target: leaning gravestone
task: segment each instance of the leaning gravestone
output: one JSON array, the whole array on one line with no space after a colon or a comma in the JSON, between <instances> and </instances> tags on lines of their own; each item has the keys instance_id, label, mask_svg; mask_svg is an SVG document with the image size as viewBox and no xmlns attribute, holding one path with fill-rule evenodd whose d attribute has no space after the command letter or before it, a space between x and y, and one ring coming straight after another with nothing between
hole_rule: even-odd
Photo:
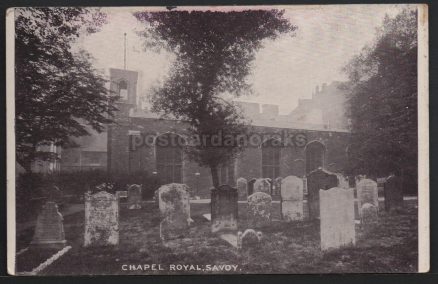
<instances>
[{"instance_id":1,"label":"leaning gravestone","mask_svg":"<svg viewBox=\"0 0 438 284\"><path fill-rule=\"evenodd\" d=\"M187 186L183 184L172 183L160 187L159 192L160 211L164 217L160 224L160 236L163 241L177 238L185 236L188 232L191 219L190 216L190 194Z\"/></svg>"},{"instance_id":2,"label":"leaning gravestone","mask_svg":"<svg viewBox=\"0 0 438 284\"><path fill-rule=\"evenodd\" d=\"M64 230L63 225L63 218L61 214L58 210L58 207L55 202L49 201L44 204L42 211L38 216L36 224L35 231L31 244L31 246L47 248L53 248L60 249L64 247L66 243Z\"/></svg>"},{"instance_id":3,"label":"leaning gravestone","mask_svg":"<svg viewBox=\"0 0 438 284\"><path fill-rule=\"evenodd\" d=\"M134 185L129 186L128 191L127 189L128 195L127 199L128 203L128 209L141 209L142 190L140 185L132 184Z\"/></svg>"},{"instance_id":4,"label":"leaning gravestone","mask_svg":"<svg viewBox=\"0 0 438 284\"><path fill-rule=\"evenodd\" d=\"M256 232L255 230L251 229L247 229L243 233L239 231L237 237L237 245L238 249L243 249L243 250L259 248L260 246L261 241L262 237L262 233L260 232Z\"/></svg>"},{"instance_id":5,"label":"leaning gravestone","mask_svg":"<svg viewBox=\"0 0 438 284\"><path fill-rule=\"evenodd\" d=\"M105 191L101 191L95 194L86 193L85 198L85 223L84 246L94 246L119 245L119 210L118 197Z\"/></svg>"},{"instance_id":6,"label":"leaning gravestone","mask_svg":"<svg viewBox=\"0 0 438 284\"><path fill-rule=\"evenodd\" d=\"M249 227L253 227L256 228L270 224L271 213L272 199L270 195L266 193L262 192L257 192L248 197L248 223Z\"/></svg>"},{"instance_id":7,"label":"leaning gravestone","mask_svg":"<svg viewBox=\"0 0 438 284\"><path fill-rule=\"evenodd\" d=\"M320 221L321 249L324 250L355 244L355 230L354 207L354 193L352 189L347 189L336 187L328 190L320 190L320 210L321 216Z\"/></svg>"},{"instance_id":8,"label":"leaning gravestone","mask_svg":"<svg viewBox=\"0 0 438 284\"><path fill-rule=\"evenodd\" d=\"M319 168L311 172L307 177L308 202L309 212L309 217L311 220L319 218L319 206L320 208L319 199L319 189L327 190L334 187L338 187L338 176L335 174Z\"/></svg>"},{"instance_id":9,"label":"leaning gravestone","mask_svg":"<svg viewBox=\"0 0 438 284\"><path fill-rule=\"evenodd\" d=\"M271 195L271 184L268 180L267 178L259 178L258 180L257 178L254 184L254 193L259 192L263 192L267 194Z\"/></svg>"},{"instance_id":10,"label":"leaning gravestone","mask_svg":"<svg viewBox=\"0 0 438 284\"><path fill-rule=\"evenodd\" d=\"M401 178L396 176L390 176L386 181L384 185L384 199L385 209L386 211L401 210L403 207L403 195Z\"/></svg>"},{"instance_id":11,"label":"leaning gravestone","mask_svg":"<svg viewBox=\"0 0 438 284\"><path fill-rule=\"evenodd\" d=\"M281 206L282 216L285 221L289 221L302 220L304 215L303 214L303 180L295 176L288 176L282 180L281 191Z\"/></svg>"},{"instance_id":12,"label":"leaning gravestone","mask_svg":"<svg viewBox=\"0 0 438 284\"><path fill-rule=\"evenodd\" d=\"M360 181L356 183L357 197L358 212L360 217L362 217L362 208L364 204L369 204L373 205L378 211L379 204L378 199L378 192L377 183L374 181L370 179L361 179Z\"/></svg>"},{"instance_id":13,"label":"leaning gravestone","mask_svg":"<svg viewBox=\"0 0 438 284\"><path fill-rule=\"evenodd\" d=\"M248 184L246 179L242 177L241 177L237 179L237 185L238 195L239 199L245 199L247 198L248 188Z\"/></svg>"},{"instance_id":14,"label":"leaning gravestone","mask_svg":"<svg viewBox=\"0 0 438 284\"><path fill-rule=\"evenodd\" d=\"M237 231L238 209L238 196L237 189L231 187L227 185L223 185L216 189L211 189L211 229L212 233L228 231Z\"/></svg>"},{"instance_id":15,"label":"leaning gravestone","mask_svg":"<svg viewBox=\"0 0 438 284\"><path fill-rule=\"evenodd\" d=\"M254 185L256 181L256 179L255 178L251 179L248 183L247 190L248 188L247 195L248 196L249 196L253 194L254 192Z\"/></svg>"}]
</instances>

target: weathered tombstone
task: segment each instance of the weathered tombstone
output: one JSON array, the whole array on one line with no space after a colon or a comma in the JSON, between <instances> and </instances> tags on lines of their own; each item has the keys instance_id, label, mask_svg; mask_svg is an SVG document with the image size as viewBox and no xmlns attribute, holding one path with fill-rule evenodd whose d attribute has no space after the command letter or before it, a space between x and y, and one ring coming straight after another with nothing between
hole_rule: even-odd
<instances>
[{"instance_id":1,"label":"weathered tombstone","mask_svg":"<svg viewBox=\"0 0 438 284\"><path fill-rule=\"evenodd\" d=\"M271 213L272 199L270 195L266 193L262 192L257 192L248 197L248 223L250 227L257 228L266 225L270 223Z\"/></svg>"},{"instance_id":2,"label":"weathered tombstone","mask_svg":"<svg viewBox=\"0 0 438 284\"><path fill-rule=\"evenodd\" d=\"M223 185L216 189L211 189L211 229L212 233L228 231L237 231L238 209L238 196L237 189L231 187L227 185Z\"/></svg>"},{"instance_id":3,"label":"weathered tombstone","mask_svg":"<svg viewBox=\"0 0 438 284\"><path fill-rule=\"evenodd\" d=\"M372 205L378 210L379 205L378 198L378 192L377 183L374 181L370 179L361 179L360 181L356 183L357 197L358 210L359 216L362 216L362 206L367 203Z\"/></svg>"},{"instance_id":4,"label":"weathered tombstone","mask_svg":"<svg viewBox=\"0 0 438 284\"><path fill-rule=\"evenodd\" d=\"M55 248L60 249L64 247L66 243L64 230L63 225L63 218L61 214L58 210L58 207L55 202L47 201L43 207L41 212L38 216L35 229L34 235L30 246L34 246L46 248Z\"/></svg>"},{"instance_id":5,"label":"weathered tombstone","mask_svg":"<svg viewBox=\"0 0 438 284\"><path fill-rule=\"evenodd\" d=\"M177 238L185 236L188 232L189 226L191 221L190 214L190 194L187 186L183 184L172 183L161 187L160 186L159 193L160 210L164 218L160 224L160 236L163 241Z\"/></svg>"},{"instance_id":6,"label":"weathered tombstone","mask_svg":"<svg viewBox=\"0 0 438 284\"><path fill-rule=\"evenodd\" d=\"M249 196L253 194L254 192L254 186L256 179L254 178L252 179L248 182L248 191L247 196Z\"/></svg>"},{"instance_id":7,"label":"weathered tombstone","mask_svg":"<svg viewBox=\"0 0 438 284\"><path fill-rule=\"evenodd\" d=\"M320 216L321 250L327 250L333 248L338 248L344 246L355 244L355 230L354 207L354 193L352 189L347 189L337 187L327 190L319 190L320 198Z\"/></svg>"},{"instance_id":8,"label":"weathered tombstone","mask_svg":"<svg viewBox=\"0 0 438 284\"><path fill-rule=\"evenodd\" d=\"M403 199L402 182L400 177L392 175L386 181L384 185L384 198L385 210L389 212L389 211L400 210L403 208Z\"/></svg>"},{"instance_id":9,"label":"weathered tombstone","mask_svg":"<svg viewBox=\"0 0 438 284\"><path fill-rule=\"evenodd\" d=\"M128 192L126 191L117 191L115 192L120 202L123 199L127 199L128 195Z\"/></svg>"},{"instance_id":10,"label":"weathered tombstone","mask_svg":"<svg viewBox=\"0 0 438 284\"><path fill-rule=\"evenodd\" d=\"M287 221L302 220L304 215L303 210L303 180L295 176L288 176L282 180L281 191L281 207L282 215L283 219Z\"/></svg>"},{"instance_id":11,"label":"weathered tombstone","mask_svg":"<svg viewBox=\"0 0 438 284\"><path fill-rule=\"evenodd\" d=\"M238 177L236 184L237 182L238 198L241 199L245 199L247 198L248 188L248 184L246 179L242 177L240 177L239 179Z\"/></svg>"},{"instance_id":12,"label":"weathered tombstone","mask_svg":"<svg viewBox=\"0 0 438 284\"><path fill-rule=\"evenodd\" d=\"M237 245L238 249L244 249L242 250L259 248L262 238L262 233L260 232L256 232L255 230L251 229L247 229L243 233L239 231L237 237Z\"/></svg>"},{"instance_id":13,"label":"weathered tombstone","mask_svg":"<svg viewBox=\"0 0 438 284\"><path fill-rule=\"evenodd\" d=\"M117 196L104 191L93 194L85 193L85 223L84 246L94 246L119 245L119 205Z\"/></svg>"},{"instance_id":14,"label":"weathered tombstone","mask_svg":"<svg viewBox=\"0 0 438 284\"><path fill-rule=\"evenodd\" d=\"M336 174L326 171L320 168L317 169L308 174L307 178L308 200L309 217L311 220L319 218L319 189L327 190L334 187L338 187L338 178Z\"/></svg>"},{"instance_id":15,"label":"weathered tombstone","mask_svg":"<svg viewBox=\"0 0 438 284\"><path fill-rule=\"evenodd\" d=\"M258 180L257 178L254 184L254 193L259 192L263 192L267 194L271 195L271 184L268 180L267 178L259 178Z\"/></svg>"},{"instance_id":16,"label":"weathered tombstone","mask_svg":"<svg viewBox=\"0 0 438 284\"><path fill-rule=\"evenodd\" d=\"M378 210L376 206L372 204L368 203L364 203L360 208L361 208L361 214L360 216L361 220L361 224L365 224L376 223L378 219Z\"/></svg>"},{"instance_id":17,"label":"weathered tombstone","mask_svg":"<svg viewBox=\"0 0 438 284\"><path fill-rule=\"evenodd\" d=\"M129 186L128 191L127 189L128 195L128 209L141 209L142 190L140 185L132 184L134 185Z\"/></svg>"},{"instance_id":18,"label":"weathered tombstone","mask_svg":"<svg viewBox=\"0 0 438 284\"><path fill-rule=\"evenodd\" d=\"M281 191L282 177L276 177L278 178L274 179L273 186L273 193L272 195L276 196L281 195Z\"/></svg>"}]
</instances>

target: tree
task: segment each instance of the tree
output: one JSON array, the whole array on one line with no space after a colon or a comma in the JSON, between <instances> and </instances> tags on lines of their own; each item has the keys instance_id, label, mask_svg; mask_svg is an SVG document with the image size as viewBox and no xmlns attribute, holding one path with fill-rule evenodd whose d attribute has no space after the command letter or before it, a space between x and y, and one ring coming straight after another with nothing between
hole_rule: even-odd
<instances>
[{"instance_id":1,"label":"tree","mask_svg":"<svg viewBox=\"0 0 438 284\"><path fill-rule=\"evenodd\" d=\"M381 176L393 173L411 174L415 178L417 170L417 52L417 16L416 11L404 10L393 18L386 16L372 46L367 47L346 66L345 70L349 77L349 115L351 120L352 140L349 150L351 166L356 173L365 173L375 176Z\"/></svg>"},{"instance_id":2,"label":"tree","mask_svg":"<svg viewBox=\"0 0 438 284\"><path fill-rule=\"evenodd\" d=\"M235 157L241 148L241 135L246 133L247 128L244 118L234 104L226 100L226 94L239 97L251 87L245 80L249 72L257 50L261 48L265 39L275 39L280 35L294 31L296 27L283 17L284 11L272 10L248 10L240 12L184 11L156 12L138 12L133 15L146 26L140 35L144 36L146 47L164 48L176 54L176 62L168 79L161 88L155 89L151 97L153 111L160 112L188 122L190 126L187 131L201 139L202 143L197 143L186 149L189 156L199 164L210 168L214 187L219 187L218 167L226 164ZM211 135L216 135L220 143L214 143Z\"/></svg>"},{"instance_id":3,"label":"tree","mask_svg":"<svg viewBox=\"0 0 438 284\"><path fill-rule=\"evenodd\" d=\"M15 13L15 92L16 114L15 120L17 161L30 173L31 167L31 162L37 158L44 159L53 159L58 157L49 153L38 151L38 146L51 143L58 145L72 144L69 138L73 136L89 135L83 124L89 124L95 131L102 131L115 109L112 103L116 97L109 94L105 86L106 80L103 75L93 68L90 55L83 51L73 52L72 45L81 34L95 32L105 21L105 15L97 10L93 10L81 8L16 8Z\"/></svg>"}]
</instances>

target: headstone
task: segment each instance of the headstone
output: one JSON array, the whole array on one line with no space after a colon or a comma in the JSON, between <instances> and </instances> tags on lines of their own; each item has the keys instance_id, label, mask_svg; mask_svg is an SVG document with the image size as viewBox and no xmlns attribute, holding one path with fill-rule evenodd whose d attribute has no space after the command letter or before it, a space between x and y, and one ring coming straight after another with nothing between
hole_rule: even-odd
<instances>
[{"instance_id":1,"label":"headstone","mask_svg":"<svg viewBox=\"0 0 438 284\"><path fill-rule=\"evenodd\" d=\"M223 185L216 189L212 189L211 192L211 229L212 233L227 231L237 231L238 209L238 196L237 189L231 187L227 185Z\"/></svg>"},{"instance_id":2,"label":"headstone","mask_svg":"<svg viewBox=\"0 0 438 284\"><path fill-rule=\"evenodd\" d=\"M177 238L185 236L188 232L191 220L190 215L190 194L187 186L183 184L172 183L160 187L159 192L160 211L164 217L160 224L160 236L163 241Z\"/></svg>"},{"instance_id":3,"label":"headstone","mask_svg":"<svg viewBox=\"0 0 438 284\"><path fill-rule=\"evenodd\" d=\"M254 193L259 192L263 192L267 194L271 195L271 184L268 180L267 178L259 178L258 180L257 178L254 184Z\"/></svg>"},{"instance_id":4,"label":"headstone","mask_svg":"<svg viewBox=\"0 0 438 284\"><path fill-rule=\"evenodd\" d=\"M372 204L368 203L364 203L360 208L361 213L360 217L361 219L361 223L364 224L376 223L378 219L378 210L376 206Z\"/></svg>"},{"instance_id":5,"label":"headstone","mask_svg":"<svg viewBox=\"0 0 438 284\"><path fill-rule=\"evenodd\" d=\"M253 194L254 192L254 186L256 179L254 178L252 179L248 182L248 191L247 196L249 196Z\"/></svg>"},{"instance_id":6,"label":"headstone","mask_svg":"<svg viewBox=\"0 0 438 284\"><path fill-rule=\"evenodd\" d=\"M321 216L320 220L321 246L321 250L326 250L355 244L355 229L354 206L354 193L352 189L347 189L337 187L327 190L320 190L320 210Z\"/></svg>"},{"instance_id":7,"label":"headstone","mask_svg":"<svg viewBox=\"0 0 438 284\"><path fill-rule=\"evenodd\" d=\"M239 199L245 199L247 198L248 188L248 184L246 179L242 177L241 177L237 179L237 185L238 195Z\"/></svg>"},{"instance_id":8,"label":"headstone","mask_svg":"<svg viewBox=\"0 0 438 284\"><path fill-rule=\"evenodd\" d=\"M119 202L122 198L125 199L128 197L128 192L126 191L116 191L116 193L115 191L116 195L119 199Z\"/></svg>"},{"instance_id":9,"label":"headstone","mask_svg":"<svg viewBox=\"0 0 438 284\"><path fill-rule=\"evenodd\" d=\"M385 210L389 212L396 210L394 211L401 210L403 207L403 195L401 178L396 176L390 176L386 181L384 185L384 198Z\"/></svg>"},{"instance_id":10,"label":"headstone","mask_svg":"<svg viewBox=\"0 0 438 284\"><path fill-rule=\"evenodd\" d=\"M378 192L377 183L374 181L370 179L361 179L360 181L356 183L357 197L358 210L359 216L362 216L362 206L367 203L372 205L378 210L379 205L378 198Z\"/></svg>"},{"instance_id":11,"label":"headstone","mask_svg":"<svg viewBox=\"0 0 438 284\"><path fill-rule=\"evenodd\" d=\"M281 195L281 191L282 177L276 177L278 178L274 179L273 188L273 195L276 196Z\"/></svg>"},{"instance_id":12,"label":"headstone","mask_svg":"<svg viewBox=\"0 0 438 284\"><path fill-rule=\"evenodd\" d=\"M58 210L58 207L55 202L47 201L43 207L41 212L38 216L32 241L30 246L34 246L60 249L64 247L66 243L64 230L63 225L63 218L61 214Z\"/></svg>"},{"instance_id":13,"label":"headstone","mask_svg":"<svg viewBox=\"0 0 438 284\"><path fill-rule=\"evenodd\" d=\"M288 176L282 180L281 191L281 206L282 216L285 221L289 221L302 220L304 215L303 210L303 182L300 178L293 176Z\"/></svg>"},{"instance_id":14,"label":"headstone","mask_svg":"<svg viewBox=\"0 0 438 284\"><path fill-rule=\"evenodd\" d=\"M255 249L260 247L260 245L262 238L262 233L260 232L256 232L255 230L251 229L247 229L243 233L239 231L237 237L237 245L238 249L244 249L242 250L251 249Z\"/></svg>"},{"instance_id":15,"label":"headstone","mask_svg":"<svg viewBox=\"0 0 438 284\"><path fill-rule=\"evenodd\" d=\"M142 191L141 186L139 185L134 184L130 186L129 187L127 191L128 193L128 209L141 209Z\"/></svg>"},{"instance_id":16,"label":"headstone","mask_svg":"<svg viewBox=\"0 0 438 284\"><path fill-rule=\"evenodd\" d=\"M118 197L105 191L101 191L95 194L85 193L85 223L84 246L96 246L119 245L119 210Z\"/></svg>"},{"instance_id":17,"label":"headstone","mask_svg":"<svg viewBox=\"0 0 438 284\"><path fill-rule=\"evenodd\" d=\"M338 187L338 176L335 174L319 168L315 170L308 174L307 178L308 200L309 217L311 220L319 218L319 189L327 190L334 187Z\"/></svg>"},{"instance_id":18,"label":"headstone","mask_svg":"<svg viewBox=\"0 0 438 284\"><path fill-rule=\"evenodd\" d=\"M257 192L248 197L248 226L256 228L270 224L271 213L272 199L270 195L266 193L262 192Z\"/></svg>"}]
</instances>

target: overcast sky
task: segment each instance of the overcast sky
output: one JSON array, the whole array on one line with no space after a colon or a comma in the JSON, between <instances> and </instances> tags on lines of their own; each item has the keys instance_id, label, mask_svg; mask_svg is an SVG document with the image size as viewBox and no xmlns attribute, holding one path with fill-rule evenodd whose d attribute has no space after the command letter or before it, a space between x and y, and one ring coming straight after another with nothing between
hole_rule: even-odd
<instances>
[{"instance_id":1,"label":"overcast sky","mask_svg":"<svg viewBox=\"0 0 438 284\"><path fill-rule=\"evenodd\" d=\"M299 26L295 37L284 37L266 43L263 49L258 52L252 73L249 79L252 83L254 95L241 98L240 100L264 103L278 104L282 114L289 113L297 104L298 98L310 98L315 86L337 80L345 80L345 74L340 70L352 56L358 53L364 46L372 41L377 27L381 24L386 13L393 17L404 5L323 5L321 6L292 6L286 7L286 16L294 25ZM151 86L160 84L171 67L172 55L165 52L157 53L143 49L142 40L134 31L142 29L142 24L132 16L132 12L152 8L104 8L108 15L108 23L102 27L100 32L82 38L77 44L88 51L94 56L96 67L106 70L110 68L123 68L123 59L124 49L123 34L127 32L127 69L139 71L141 75L139 85L140 95L146 95Z\"/></svg>"}]
</instances>

